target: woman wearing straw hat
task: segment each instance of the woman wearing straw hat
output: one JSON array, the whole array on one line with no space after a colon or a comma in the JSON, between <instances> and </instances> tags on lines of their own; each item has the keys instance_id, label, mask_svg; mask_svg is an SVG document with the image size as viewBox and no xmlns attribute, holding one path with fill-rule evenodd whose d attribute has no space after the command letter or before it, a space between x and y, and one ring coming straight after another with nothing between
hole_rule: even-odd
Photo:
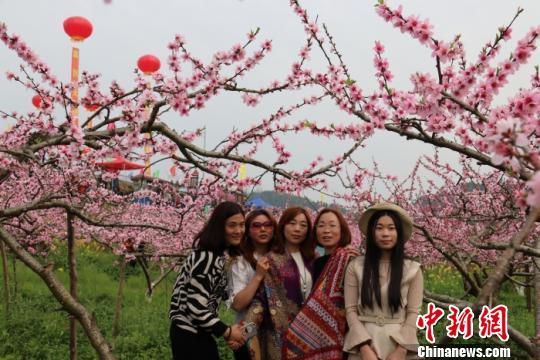
<instances>
[{"instance_id":1,"label":"woman wearing straw hat","mask_svg":"<svg viewBox=\"0 0 540 360\"><path fill-rule=\"evenodd\" d=\"M344 351L349 353L349 359L358 359L367 360L378 359L391 360L406 359L414 356L417 350L418 342L416 336L416 319L422 303L423 291L423 278L419 263L406 259L404 253L404 244L412 235L413 222L407 212L399 206L388 203L379 203L367 209L362 215L359 221L359 226L366 239L366 254L355 259L348 265L345 277L345 305L349 330L345 337Z\"/></svg>"}]
</instances>

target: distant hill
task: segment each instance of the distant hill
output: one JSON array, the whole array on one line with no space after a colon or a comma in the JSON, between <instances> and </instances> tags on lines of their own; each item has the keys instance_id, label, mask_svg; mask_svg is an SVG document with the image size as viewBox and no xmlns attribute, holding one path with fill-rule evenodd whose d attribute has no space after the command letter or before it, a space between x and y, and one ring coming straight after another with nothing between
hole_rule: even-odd
<instances>
[{"instance_id":1,"label":"distant hill","mask_svg":"<svg viewBox=\"0 0 540 360\"><path fill-rule=\"evenodd\" d=\"M254 192L248 199L252 199L258 197L262 199L269 204L275 207L282 208L293 206L299 206L309 208L316 210L321 207L321 203L310 199L306 197L301 197L293 195L288 193L284 193L273 191L264 191L260 192ZM324 206L328 204L323 204Z\"/></svg>"},{"instance_id":2,"label":"distant hill","mask_svg":"<svg viewBox=\"0 0 540 360\"><path fill-rule=\"evenodd\" d=\"M262 199L272 206L283 209L292 206L301 206L307 208L312 209L316 211L323 207L328 207L337 208L343 212L346 210L339 205L332 203L326 203L322 204L318 201L315 201L307 197L303 196L302 197L286 193L279 192L275 191L261 191L259 192L255 192L249 197L245 200L250 200L258 197Z\"/></svg>"}]
</instances>

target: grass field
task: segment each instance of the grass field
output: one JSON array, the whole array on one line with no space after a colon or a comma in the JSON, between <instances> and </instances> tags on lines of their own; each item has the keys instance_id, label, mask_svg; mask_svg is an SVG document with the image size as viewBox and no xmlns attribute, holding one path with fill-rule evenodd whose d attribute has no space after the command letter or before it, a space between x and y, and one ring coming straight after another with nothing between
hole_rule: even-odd
<instances>
[{"instance_id":1,"label":"grass field","mask_svg":"<svg viewBox=\"0 0 540 360\"><path fill-rule=\"evenodd\" d=\"M144 277L140 268L128 266L122 314L120 326L120 333L116 338L112 338L112 325L116 295L118 287L119 267L116 256L86 248L78 248L77 253L79 280L79 298L87 308L95 313L99 326L113 347L114 354L120 359L171 359L168 335L169 323L167 315L171 291L176 274L171 273L165 281L159 285L151 299L146 298ZM0 359L67 359L69 355L69 324L67 316L39 278L19 262L17 268L17 296L12 300L10 313L7 319L3 306L0 307ZM525 307L525 300L509 287L504 287L499 299L509 307L509 323L528 336L534 336L534 317L532 312L528 312ZM432 291L455 296L460 294L460 282L458 276L450 270L442 266L426 270L425 276L426 287ZM79 326L78 343L79 359L96 359L96 354ZM52 256L57 274L66 285L68 278L66 271L67 266L65 250L61 249ZM220 340L220 350L223 359L232 359L231 353ZM233 319L233 315L225 310L221 313L229 324ZM518 358L522 354L515 345L511 344L513 357ZM444 329L444 323L437 326L437 334L441 334ZM484 341L476 337L468 342L479 343ZM160 272L154 268L153 272L154 278ZM422 340L424 335L421 333L418 337Z\"/></svg>"}]
</instances>

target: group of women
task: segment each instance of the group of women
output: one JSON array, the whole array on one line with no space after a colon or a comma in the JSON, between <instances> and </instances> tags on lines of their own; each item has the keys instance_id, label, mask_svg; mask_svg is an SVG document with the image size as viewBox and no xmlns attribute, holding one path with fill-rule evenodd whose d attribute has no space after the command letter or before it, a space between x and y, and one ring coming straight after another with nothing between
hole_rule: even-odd
<instances>
[{"instance_id":1,"label":"group of women","mask_svg":"<svg viewBox=\"0 0 540 360\"><path fill-rule=\"evenodd\" d=\"M412 235L412 221L406 211L397 205L386 203L377 204L364 211L359 221L360 229L365 237L365 256L351 246L351 231L339 210L327 208L320 210L313 223L305 208L293 207L283 210L278 223L266 209L256 209L246 216L241 206L232 202L223 202L216 207L204 227L195 238L192 252L182 265L174 287L169 315L171 320L170 335L174 359L220 359L214 337L223 337L234 353L235 359L405 359L415 354L417 343L415 322L422 302L423 280L419 263L404 258L404 244ZM226 300L236 313L235 324L227 325L219 318L218 307L221 300ZM318 257L315 250L317 245L324 247L324 255Z\"/></svg>"}]
</instances>

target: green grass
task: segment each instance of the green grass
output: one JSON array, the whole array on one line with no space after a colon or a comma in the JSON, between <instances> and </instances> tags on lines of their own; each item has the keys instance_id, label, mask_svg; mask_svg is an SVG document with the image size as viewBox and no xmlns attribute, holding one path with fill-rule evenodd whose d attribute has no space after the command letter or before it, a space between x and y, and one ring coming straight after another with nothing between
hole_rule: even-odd
<instances>
[{"instance_id":1,"label":"green grass","mask_svg":"<svg viewBox=\"0 0 540 360\"><path fill-rule=\"evenodd\" d=\"M120 330L120 334L116 339L112 339L112 325L118 282L119 265L116 256L78 248L78 280L79 298L86 308L94 313L100 328L113 347L115 354L121 359L145 359L170 358L167 327L169 323L167 313L174 273L156 291L151 300L145 298L145 283L140 268L133 268L128 265ZM0 356L10 359L58 359L67 358L69 353L69 324L67 316L38 276L19 263L17 272L18 292L12 303L10 317L6 321L3 307L0 316ZM96 359L95 352L79 325L78 340L78 349L79 359ZM54 261L56 274L67 286L68 278L66 268L65 251L59 250L50 260Z\"/></svg>"},{"instance_id":2,"label":"green grass","mask_svg":"<svg viewBox=\"0 0 540 360\"><path fill-rule=\"evenodd\" d=\"M101 331L112 346L115 356L120 359L171 359L168 313L170 298L176 275L173 271L155 290L151 299L146 297L146 282L140 266L127 266L119 335L113 339L112 328L120 268L117 256L82 247L77 249L79 299L87 309L94 313ZM67 316L40 278L21 263L17 265L17 278L18 288L17 295L12 301L10 315L6 320L3 305L0 310L0 359L67 359L69 355L69 322ZM54 262L55 273L68 287L67 258L65 248L60 248L46 260ZM96 359L97 355L83 332L82 328L78 325L78 359ZM232 359L232 355L221 338L218 342L222 359ZM235 317L225 310L222 315L226 322L231 323ZM152 280L160 274L158 268L151 268Z\"/></svg>"},{"instance_id":3,"label":"green grass","mask_svg":"<svg viewBox=\"0 0 540 360\"><path fill-rule=\"evenodd\" d=\"M85 248L78 248L77 253L79 280L79 300L96 316L99 327L112 346L114 354L120 359L170 359L171 355L168 335L169 321L167 316L171 292L176 274L172 273L157 288L150 301L145 295L145 280L140 268L128 266L119 337L112 338L112 325L116 295L118 287L119 263L114 255ZM6 321L4 307L0 305L0 359L67 359L69 355L69 324L67 316L38 276L26 268L19 261L17 269L18 293L12 301L10 316ZM498 298L509 307L509 323L527 336L534 336L534 314L525 308L525 299L517 294L513 289L505 285ZM462 291L460 277L454 272L441 266L425 270L425 286L431 291L458 297ZM66 253L64 248L59 248L47 261L53 261L56 275L67 285L68 280ZM78 344L79 359L93 359L98 358L79 325ZM232 354L221 339L218 339L222 359L232 359ZM221 315L226 323L231 323L234 317L230 311L222 310ZM524 353L514 344L510 343L514 357ZM445 325L442 321L435 329L438 336L443 333ZM476 337L465 343L484 343L485 341ZM158 269L152 269L152 279L159 274ZM425 343L424 333L420 332L419 339ZM475 323L475 334L479 329Z\"/></svg>"}]
</instances>

